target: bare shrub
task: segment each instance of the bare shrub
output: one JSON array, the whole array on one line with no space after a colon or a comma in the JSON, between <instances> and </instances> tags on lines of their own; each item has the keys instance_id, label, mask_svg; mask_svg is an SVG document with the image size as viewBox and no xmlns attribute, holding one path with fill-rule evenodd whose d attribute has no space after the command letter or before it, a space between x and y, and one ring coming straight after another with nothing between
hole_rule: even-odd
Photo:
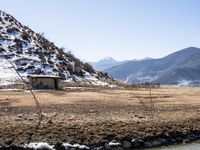
<instances>
[{"instance_id":1,"label":"bare shrub","mask_svg":"<svg viewBox=\"0 0 200 150\"><path fill-rule=\"evenodd\" d=\"M30 41L29 39L29 35L25 32L22 32L21 35L21 37L23 40Z\"/></svg>"},{"instance_id":2,"label":"bare shrub","mask_svg":"<svg viewBox=\"0 0 200 150\"><path fill-rule=\"evenodd\" d=\"M152 96L151 84L148 85L147 84L145 89L148 89L149 95L149 101L145 101L145 99L144 99L139 95L135 92L133 92L133 96L138 99L140 104L142 108L142 110L145 114L146 115L150 118L153 119L156 113L155 102L155 101Z\"/></svg>"},{"instance_id":3,"label":"bare shrub","mask_svg":"<svg viewBox=\"0 0 200 150\"><path fill-rule=\"evenodd\" d=\"M5 57L7 62L10 64L20 78L22 82L26 85L27 88L30 92L33 97L34 101L36 105L38 117L38 123L36 127L37 129L39 127L42 121L42 110L38 101L30 86L29 85L19 73L17 69L16 69L14 65L9 59ZM8 51L3 51L8 55L10 55L6 52Z\"/></svg>"},{"instance_id":4,"label":"bare shrub","mask_svg":"<svg viewBox=\"0 0 200 150\"><path fill-rule=\"evenodd\" d=\"M7 28L7 32L10 33L19 32L20 30L18 28L14 27L9 27L11 28Z\"/></svg>"},{"instance_id":5,"label":"bare shrub","mask_svg":"<svg viewBox=\"0 0 200 150\"><path fill-rule=\"evenodd\" d=\"M84 70L90 73L94 73L95 72L92 66L88 63L84 63L83 68Z\"/></svg>"}]
</instances>

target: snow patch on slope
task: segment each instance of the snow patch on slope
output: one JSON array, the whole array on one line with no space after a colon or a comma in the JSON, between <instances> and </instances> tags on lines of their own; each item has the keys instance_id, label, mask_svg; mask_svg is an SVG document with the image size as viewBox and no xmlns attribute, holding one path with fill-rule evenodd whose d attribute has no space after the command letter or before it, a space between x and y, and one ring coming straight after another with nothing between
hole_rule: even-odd
<instances>
[{"instance_id":1,"label":"snow patch on slope","mask_svg":"<svg viewBox=\"0 0 200 150\"><path fill-rule=\"evenodd\" d=\"M141 76L143 77L139 77L136 79L140 82L151 82L157 78L158 77L146 76Z\"/></svg>"},{"instance_id":2,"label":"snow patch on slope","mask_svg":"<svg viewBox=\"0 0 200 150\"><path fill-rule=\"evenodd\" d=\"M179 86L186 86L191 84L193 82L190 80L181 79L183 80L179 80L178 83Z\"/></svg>"}]
</instances>

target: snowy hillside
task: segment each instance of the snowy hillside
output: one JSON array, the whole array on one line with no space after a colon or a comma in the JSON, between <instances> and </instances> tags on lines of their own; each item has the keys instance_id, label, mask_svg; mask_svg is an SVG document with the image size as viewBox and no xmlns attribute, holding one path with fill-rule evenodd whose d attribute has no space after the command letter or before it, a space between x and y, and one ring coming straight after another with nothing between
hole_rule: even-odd
<instances>
[{"instance_id":1,"label":"snowy hillside","mask_svg":"<svg viewBox=\"0 0 200 150\"><path fill-rule=\"evenodd\" d=\"M14 64L19 73L25 77L29 74L60 75L64 81L72 82L70 81L76 82L87 81L92 84L103 85L108 84L102 81L110 79L104 74L100 72L95 71L89 64L81 62L81 61L73 56L70 52L66 53L63 49L55 46L54 43L50 42L46 39L45 39L43 35L36 33L29 28L23 25L10 15L9 15L2 11L0 11L0 81L11 81L16 79L16 73L12 70L10 65L6 61L7 58Z\"/></svg>"}]
</instances>

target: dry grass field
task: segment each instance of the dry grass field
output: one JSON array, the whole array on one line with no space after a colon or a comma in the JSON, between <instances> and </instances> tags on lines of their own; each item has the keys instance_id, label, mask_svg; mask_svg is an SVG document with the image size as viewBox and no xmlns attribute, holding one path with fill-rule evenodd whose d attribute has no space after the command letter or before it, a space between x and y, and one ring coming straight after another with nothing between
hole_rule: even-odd
<instances>
[{"instance_id":1,"label":"dry grass field","mask_svg":"<svg viewBox=\"0 0 200 150\"><path fill-rule=\"evenodd\" d=\"M119 140L130 137L139 137L143 139L158 137L164 134L172 136L178 134L187 134L191 131L200 131L200 88L162 88L158 89L152 89L152 102L150 98L148 89L121 90L98 89L91 91L76 91L71 92L61 91L37 91L35 94L41 106L43 114L43 119L40 128L36 131L34 127L37 122L36 110L34 100L29 92L19 91L0 90L0 144L6 141L10 141L21 144L33 141L43 141L52 143L60 141L61 142L66 142L68 141L86 144L98 144L110 141L111 140ZM148 107L152 108L153 119L148 114L148 110L141 105L141 100Z\"/></svg>"}]
</instances>

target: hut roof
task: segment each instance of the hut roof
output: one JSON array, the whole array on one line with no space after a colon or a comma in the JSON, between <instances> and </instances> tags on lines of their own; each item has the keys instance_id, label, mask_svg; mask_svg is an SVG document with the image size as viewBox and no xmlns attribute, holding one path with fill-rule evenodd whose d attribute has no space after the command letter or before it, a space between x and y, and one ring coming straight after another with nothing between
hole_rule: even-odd
<instances>
[{"instance_id":1,"label":"hut roof","mask_svg":"<svg viewBox=\"0 0 200 150\"><path fill-rule=\"evenodd\" d=\"M50 78L57 79L61 79L61 77L60 76L48 75L28 75L28 78Z\"/></svg>"}]
</instances>

